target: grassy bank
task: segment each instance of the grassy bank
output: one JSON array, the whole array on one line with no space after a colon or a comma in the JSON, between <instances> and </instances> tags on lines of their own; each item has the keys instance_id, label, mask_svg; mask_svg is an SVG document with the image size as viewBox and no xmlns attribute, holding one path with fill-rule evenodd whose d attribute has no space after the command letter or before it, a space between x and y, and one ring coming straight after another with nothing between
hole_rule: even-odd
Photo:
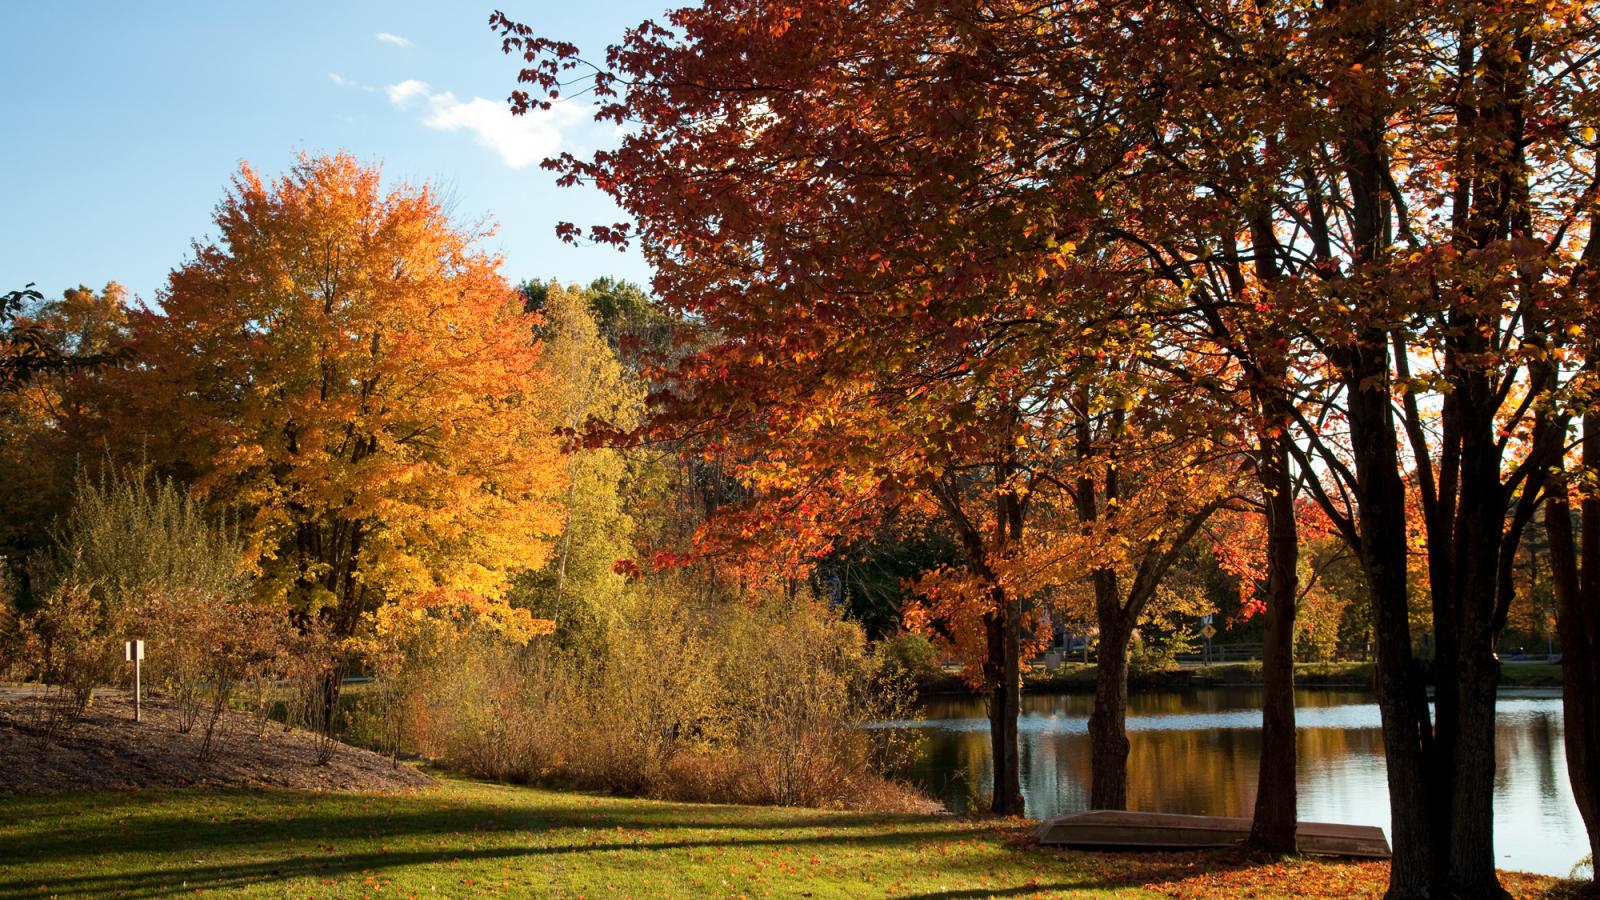
<instances>
[{"instance_id":1,"label":"grassy bank","mask_svg":"<svg viewBox=\"0 0 1600 900\"><path fill-rule=\"evenodd\" d=\"M1234 662L1207 666L1177 667L1148 671L1135 671L1130 674L1130 688L1134 690L1180 690L1190 688L1233 686L1249 687L1261 684L1261 664L1257 662ZM1299 663L1295 665L1297 686L1308 688L1371 688L1374 684L1374 664L1370 662L1333 662L1329 663ZM1093 692L1097 667L1093 664L1067 663L1051 671L1033 670L1024 675L1024 691L1036 693ZM1561 687L1560 665L1548 663L1509 663L1502 666L1502 687ZM918 679L919 691L924 694L959 694L971 691L957 675L941 671Z\"/></svg>"},{"instance_id":2,"label":"grassy bank","mask_svg":"<svg viewBox=\"0 0 1600 900\"><path fill-rule=\"evenodd\" d=\"M771 896L854 897L1117 896L1381 896L1387 865L1299 860L1273 862L1221 851L1138 855L1048 852L1027 846L1025 825L941 816L876 815L796 809L677 804L545 791L447 778L435 788L393 795L183 790L6 797L0 804L0 896L156 895L209 892L262 896L468 895L628 897ZM1507 884L1519 897L1565 896L1569 886L1551 879L1508 875Z\"/></svg>"}]
</instances>

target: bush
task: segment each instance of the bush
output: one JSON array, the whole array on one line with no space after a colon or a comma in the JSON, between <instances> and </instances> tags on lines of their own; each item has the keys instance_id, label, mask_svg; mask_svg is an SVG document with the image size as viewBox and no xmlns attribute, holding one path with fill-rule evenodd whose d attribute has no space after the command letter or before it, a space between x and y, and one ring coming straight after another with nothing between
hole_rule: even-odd
<instances>
[{"instance_id":1,"label":"bush","mask_svg":"<svg viewBox=\"0 0 1600 900\"><path fill-rule=\"evenodd\" d=\"M866 653L862 631L819 604L803 601L771 601L734 620L728 652L736 674L728 679L730 712L737 730L736 746L754 778L750 800L785 805L827 805L841 800L840 791L851 791L860 775L887 772L900 760L883 758L883 742L897 740L895 733L865 731L862 727L875 718L904 718L902 699L910 695L884 690L894 683L892 672L879 679L879 663Z\"/></svg>"},{"instance_id":2,"label":"bush","mask_svg":"<svg viewBox=\"0 0 1600 900\"><path fill-rule=\"evenodd\" d=\"M22 618L18 609L13 577L7 567L0 566L0 681L24 678L24 636L22 630Z\"/></svg>"},{"instance_id":3,"label":"bush","mask_svg":"<svg viewBox=\"0 0 1600 900\"><path fill-rule=\"evenodd\" d=\"M903 672L915 680L924 680L942 675L943 671L939 664L938 652L931 640L924 635L912 632L906 632L880 640L873 650L886 670Z\"/></svg>"},{"instance_id":4,"label":"bush","mask_svg":"<svg viewBox=\"0 0 1600 900\"><path fill-rule=\"evenodd\" d=\"M1130 641L1129 656L1129 673L1135 677L1178 670L1179 666L1176 658L1178 654L1192 652L1194 648L1181 632L1164 636L1154 633L1147 635L1140 632Z\"/></svg>"},{"instance_id":5,"label":"bush","mask_svg":"<svg viewBox=\"0 0 1600 900\"><path fill-rule=\"evenodd\" d=\"M755 605L709 603L664 596L641 602L614 618L600 649L579 653L547 640L518 648L481 629L455 629L442 622L425 623L392 640L409 663L401 667L383 666L358 719L363 741L381 746L390 734L387 715L394 714L398 743L458 769L501 780L551 783L669 799L827 806L922 807L928 802L886 779L909 750L905 731L861 728L872 719L910 716L908 679L867 652L861 630L821 604L777 597Z\"/></svg>"},{"instance_id":6,"label":"bush","mask_svg":"<svg viewBox=\"0 0 1600 900\"><path fill-rule=\"evenodd\" d=\"M22 621L21 631L23 650L21 656L36 678L54 689L43 708L47 717L40 727L47 736L55 736L72 728L92 701L95 688L120 681L122 673L122 644L119 638L124 623L119 608L104 603L83 584L69 581L54 587L35 610Z\"/></svg>"},{"instance_id":7,"label":"bush","mask_svg":"<svg viewBox=\"0 0 1600 900\"><path fill-rule=\"evenodd\" d=\"M41 580L50 585L39 608L25 618L17 632L23 643L24 675L58 687L62 701L52 705L63 724L75 720L90 703L96 686L127 683L130 674L123 658L123 641L137 637L146 641L145 679L150 688L165 692L177 710L177 727L185 734L202 725L201 762L211 758L225 713L242 683L251 685L260 700L273 676L286 630L283 611L254 608L244 599L249 584L239 567L245 549L231 528L214 522L171 481L154 478L143 468L107 466L98 478L79 471L72 505L53 535L54 548Z\"/></svg>"},{"instance_id":8,"label":"bush","mask_svg":"<svg viewBox=\"0 0 1600 900\"><path fill-rule=\"evenodd\" d=\"M159 591L236 599L248 585L241 568L245 546L229 524L216 522L172 480L154 477L145 467L106 465L97 478L81 470L75 480L72 506L52 536L57 580L71 580L90 585L107 602L129 608L137 606L148 592Z\"/></svg>"},{"instance_id":9,"label":"bush","mask_svg":"<svg viewBox=\"0 0 1600 900\"><path fill-rule=\"evenodd\" d=\"M314 763L324 766L331 760L339 745L343 721L343 711L339 701L342 684L348 670L349 654L321 619L310 619L298 628L287 629L278 656L279 673L289 687L289 699L285 716L286 727L300 727L314 734Z\"/></svg>"},{"instance_id":10,"label":"bush","mask_svg":"<svg viewBox=\"0 0 1600 900\"><path fill-rule=\"evenodd\" d=\"M286 621L281 612L256 608L236 603L217 603L200 622L192 638L208 650L202 673L199 716L203 727L198 755L200 762L205 763L213 756L225 716L240 685L270 679L276 671L281 649L287 641Z\"/></svg>"}]
</instances>

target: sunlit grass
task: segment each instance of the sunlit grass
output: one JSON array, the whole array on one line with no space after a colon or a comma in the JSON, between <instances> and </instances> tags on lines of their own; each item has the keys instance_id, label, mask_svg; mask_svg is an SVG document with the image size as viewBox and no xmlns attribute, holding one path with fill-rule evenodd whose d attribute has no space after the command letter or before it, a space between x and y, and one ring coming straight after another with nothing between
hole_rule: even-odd
<instances>
[{"instance_id":1,"label":"sunlit grass","mask_svg":"<svg viewBox=\"0 0 1600 900\"><path fill-rule=\"evenodd\" d=\"M232 791L161 791L6 798L0 806L0 897L114 895L140 897L200 892L263 896L459 895L489 893L511 896L810 896L814 897L1151 896L1230 896L1247 887L1259 896L1381 895L1386 866L1294 860L1278 864L1233 853L1087 854L1029 849L1025 825L939 816L881 815L796 809L679 804L549 791L446 778L438 788L412 794L370 795ZM1545 878L1511 885L1542 890L1552 882Z\"/></svg>"}]
</instances>

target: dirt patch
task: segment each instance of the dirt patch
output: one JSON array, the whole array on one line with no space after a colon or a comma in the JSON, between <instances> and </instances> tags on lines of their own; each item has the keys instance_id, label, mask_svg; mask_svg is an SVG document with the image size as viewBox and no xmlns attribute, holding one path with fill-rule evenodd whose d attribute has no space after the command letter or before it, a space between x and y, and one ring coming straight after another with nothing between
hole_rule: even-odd
<instances>
[{"instance_id":1,"label":"dirt patch","mask_svg":"<svg viewBox=\"0 0 1600 900\"><path fill-rule=\"evenodd\" d=\"M202 725L185 734L178 731L176 712L159 699L145 698L142 723L133 723L131 698L123 691L99 691L80 721L63 734L46 738L41 727L43 697L35 690L7 686L0 689L0 794L188 786L262 787L323 790L398 791L429 786L433 780L415 768L366 750L338 743L325 765L317 763L317 739L310 733L269 721L263 730L252 716L225 713L209 760L199 761Z\"/></svg>"}]
</instances>

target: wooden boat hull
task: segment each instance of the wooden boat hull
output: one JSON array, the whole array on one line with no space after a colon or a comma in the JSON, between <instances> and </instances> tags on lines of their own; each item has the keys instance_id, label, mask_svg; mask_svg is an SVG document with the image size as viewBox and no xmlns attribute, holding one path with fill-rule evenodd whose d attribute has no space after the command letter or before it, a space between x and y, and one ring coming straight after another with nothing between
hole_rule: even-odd
<instances>
[{"instance_id":1,"label":"wooden boat hull","mask_svg":"<svg viewBox=\"0 0 1600 900\"><path fill-rule=\"evenodd\" d=\"M1250 820L1246 818L1103 810L1096 810L1056 817L1041 824L1036 832L1041 845L1107 849L1181 849L1232 846L1243 843L1249 836ZM1390 848L1381 828L1373 826L1302 822L1297 827L1297 844L1301 853L1318 855L1386 859L1390 857Z\"/></svg>"}]
</instances>

